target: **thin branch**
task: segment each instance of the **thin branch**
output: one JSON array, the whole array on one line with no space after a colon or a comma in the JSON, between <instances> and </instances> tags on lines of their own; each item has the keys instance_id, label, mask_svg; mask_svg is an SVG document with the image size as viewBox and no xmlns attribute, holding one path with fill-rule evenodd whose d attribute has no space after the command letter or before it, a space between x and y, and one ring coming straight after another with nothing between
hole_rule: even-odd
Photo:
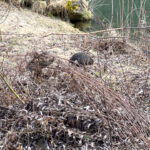
<instances>
[{"instance_id":1,"label":"thin branch","mask_svg":"<svg viewBox=\"0 0 150 150\"><path fill-rule=\"evenodd\" d=\"M4 81L7 86L10 90L16 97L21 103L25 104L26 103L22 100L21 99L19 96L20 95L17 95L15 91L14 91L12 87L10 87L10 86L6 80L5 80L3 75L0 73L0 78L1 76L2 81Z\"/></svg>"}]
</instances>

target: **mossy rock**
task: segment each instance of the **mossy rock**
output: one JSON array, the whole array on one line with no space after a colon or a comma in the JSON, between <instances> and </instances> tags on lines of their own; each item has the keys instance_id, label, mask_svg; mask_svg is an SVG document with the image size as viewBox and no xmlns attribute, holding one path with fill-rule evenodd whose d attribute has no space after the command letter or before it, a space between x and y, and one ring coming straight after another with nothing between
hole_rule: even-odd
<instances>
[{"instance_id":1,"label":"mossy rock","mask_svg":"<svg viewBox=\"0 0 150 150\"><path fill-rule=\"evenodd\" d=\"M72 21L79 21L90 20L92 18L92 14L91 13L88 9L88 3L84 0L81 1L81 0L53 0L49 3L51 4L48 6L49 13L53 14L55 16L60 16L62 18L67 18Z\"/></svg>"},{"instance_id":2,"label":"mossy rock","mask_svg":"<svg viewBox=\"0 0 150 150\"><path fill-rule=\"evenodd\" d=\"M88 2L87 4L86 0L67 0L65 6L66 10L68 13L68 15L71 21L84 21L91 20L92 16L91 10L90 12L88 9Z\"/></svg>"},{"instance_id":3,"label":"mossy rock","mask_svg":"<svg viewBox=\"0 0 150 150\"><path fill-rule=\"evenodd\" d=\"M35 1L34 4L33 2L32 11L37 12L37 13L45 15L46 13L46 7L47 9L46 1Z\"/></svg>"},{"instance_id":4,"label":"mossy rock","mask_svg":"<svg viewBox=\"0 0 150 150\"><path fill-rule=\"evenodd\" d=\"M72 12L68 13L68 15L71 21L87 21L91 19L92 17L91 11L90 13L88 10L84 10L82 13L82 11Z\"/></svg>"},{"instance_id":5,"label":"mossy rock","mask_svg":"<svg viewBox=\"0 0 150 150\"><path fill-rule=\"evenodd\" d=\"M58 1L54 0L51 0L49 5L47 7L47 14L51 14L51 16L58 16L62 18L62 19L66 17L67 16L65 12L65 7L64 9L65 1L67 0L56 0Z\"/></svg>"}]
</instances>

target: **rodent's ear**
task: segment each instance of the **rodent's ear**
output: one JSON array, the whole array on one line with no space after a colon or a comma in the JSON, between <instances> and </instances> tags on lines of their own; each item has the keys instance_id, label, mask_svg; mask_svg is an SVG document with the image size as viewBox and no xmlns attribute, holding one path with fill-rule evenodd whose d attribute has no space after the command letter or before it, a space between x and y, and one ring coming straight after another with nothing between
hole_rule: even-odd
<instances>
[{"instance_id":1,"label":"rodent's ear","mask_svg":"<svg viewBox=\"0 0 150 150\"><path fill-rule=\"evenodd\" d=\"M91 57L90 63L91 65L95 62L94 61Z\"/></svg>"}]
</instances>

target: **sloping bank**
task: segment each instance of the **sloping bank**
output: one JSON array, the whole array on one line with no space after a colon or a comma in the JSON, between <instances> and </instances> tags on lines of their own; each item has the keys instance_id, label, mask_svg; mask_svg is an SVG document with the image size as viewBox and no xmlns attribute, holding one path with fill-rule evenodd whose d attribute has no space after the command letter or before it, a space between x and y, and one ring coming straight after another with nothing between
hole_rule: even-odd
<instances>
[{"instance_id":1,"label":"sloping bank","mask_svg":"<svg viewBox=\"0 0 150 150\"><path fill-rule=\"evenodd\" d=\"M1 16L0 25L0 29L1 33L0 40L0 44L1 50L0 55L6 55L6 51L7 52L11 55L22 55L26 55L27 52L30 52L36 50L45 50L49 49L51 52L56 54L56 55L69 58L72 52L76 51L73 47L69 48L68 47L69 51L66 52L66 56L62 55L64 54L63 52L62 45L64 42L70 43L74 42L74 41L70 39L70 37L66 35L66 39L63 39L62 35L58 35L56 34L65 33L82 33L77 29L76 29L69 23L56 18L46 17L33 12L31 10L25 9L20 9L20 10L15 7L7 7L9 6L7 3L0 1L0 18ZM6 62L7 60L11 62L12 66L13 67L16 62L15 57L9 57L7 58L9 59L5 58ZM3 61L3 57L0 57L0 62ZM50 36L46 36L48 34L53 34ZM43 38L45 36L47 37Z\"/></svg>"},{"instance_id":2,"label":"sloping bank","mask_svg":"<svg viewBox=\"0 0 150 150\"><path fill-rule=\"evenodd\" d=\"M43 0L12 0L12 3L17 6L25 7L29 7L32 8L33 11L44 15L51 16L58 16L65 20L76 21L86 21L91 19L92 17L91 11L88 8L88 3L84 0L49 0L41 1Z\"/></svg>"}]
</instances>

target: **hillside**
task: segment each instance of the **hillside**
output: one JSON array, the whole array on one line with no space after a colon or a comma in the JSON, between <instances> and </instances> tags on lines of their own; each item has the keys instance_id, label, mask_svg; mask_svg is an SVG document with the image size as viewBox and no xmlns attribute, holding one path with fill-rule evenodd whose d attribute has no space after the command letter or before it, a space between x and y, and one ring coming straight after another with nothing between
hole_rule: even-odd
<instances>
[{"instance_id":1,"label":"hillside","mask_svg":"<svg viewBox=\"0 0 150 150\"><path fill-rule=\"evenodd\" d=\"M0 2L0 12L1 22L0 26L1 32L5 35L2 37L4 42L5 41L9 42L9 50L10 54L13 53L13 54L18 53L24 54L29 51L33 51L33 49L44 49L45 46L42 45L50 45L52 41L53 42L58 44L62 43L60 39L63 37L61 35L57 35L57 33L79 33L81 32L77 29L73 28L73 26L69 23L59 20L60 19L46 17L38 14L26 9L22 9L20 10L14 7L9 7L6 3ZM55 34L58 36L54 36L52 35L49 39L47 38L41 38L47 35L48 34ZM60 54L61 56L62 52L59 48L58 50L57 48L53 51L55 51ZM33 41L37 41L36 40L42 41L34 44ZM59 50L61 51L60 53L59 52ZM68 39L65 40L68 41ZM32 42L30 41L33 40Z\"/></svg>"}]
</instances>

